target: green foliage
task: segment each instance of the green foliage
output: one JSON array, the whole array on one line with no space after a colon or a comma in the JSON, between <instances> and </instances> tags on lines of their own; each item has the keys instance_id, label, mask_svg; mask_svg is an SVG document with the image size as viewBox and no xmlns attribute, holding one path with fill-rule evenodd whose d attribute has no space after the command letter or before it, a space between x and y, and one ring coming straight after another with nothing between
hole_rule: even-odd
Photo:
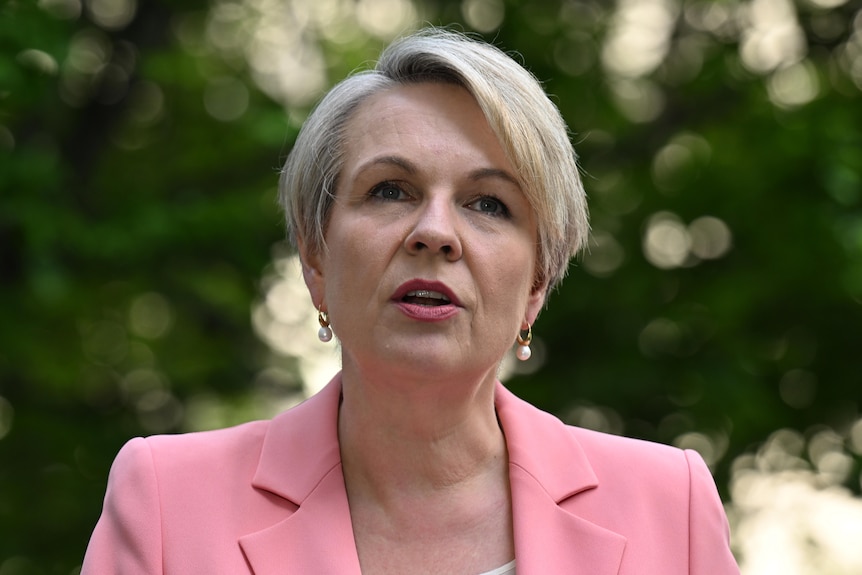
<instances>
[{"instance_id":1,"label":"green foliage","mask_svg":"<svg viewBox=\"0 0 862 575\"><path fill-rule=\"evenodd\" d=\"M139 2L127 21L112 20L74 2L11 0L0 6L0 346L0 572L69 573L79 562L98 513L110 462L123 442L135 435L182 430L190 406L215 401L231 407L223 423L255 414L251 392L262 369L275 363L294 370L293 360L276 357L254 333L249 310L264 293L260 281L284 235L275 201L277 169L311 100L281 101L275 91L260 89L259 76L240 51L218 50L206 31L216 10L228 10L230 2ZM798 13L819 87L815 99L795 106L775 104L776 71L753 72L740 62L741 34L691 24L710 3L685 2L677 15L666 56L654 69L633 78L613 74L600 60L615 23L610 3L584 1L506 2L503 23L485 32L488 39L517 52L557 101L573 131L589 191L596 242L552 299L534 329L538 372L510 380L517 394L567 419L624 433L670 443L695 432L712 438L719 486L726 495L730 463L780 428L846 430L858 418L862 392L857 355L862 329L862 135L860 1L827 10L800 3ZM717 257L688 256L677 265L659 267L645 257L644 243L658 213L677 232L706 215L723 223L732 235L731 248ZM306 32L322 50L324 82L331 82L372 59L383 42L363 32L335 40L311 24ZM461 2L426 2L417 17L444 24L465 18ZM635 90L632 112L619 102L625 89ZM855 57L856 80L839 60ZM858 490L858 461L847 486ZM649 118L637 107L660 102Z\"/></svg>"}]
</instances>

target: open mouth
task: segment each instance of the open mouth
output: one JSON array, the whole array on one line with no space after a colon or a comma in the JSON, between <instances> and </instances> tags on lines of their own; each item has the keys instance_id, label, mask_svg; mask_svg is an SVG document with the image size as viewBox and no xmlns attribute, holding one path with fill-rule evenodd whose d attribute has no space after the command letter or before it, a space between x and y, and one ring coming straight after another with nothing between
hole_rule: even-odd
<instances>
[{"instance_id":1,"label":"open mouth","mask_svg":"<svg viewBox=\"0 0 862 575\"><path fill-rule=\"evenodd\" d=\"M403 302L417 305L430 306L441 306L451 303L450 299L442 293L430 290L413 290L406 293L402 299Z\"/></svg>"}]
</instances>

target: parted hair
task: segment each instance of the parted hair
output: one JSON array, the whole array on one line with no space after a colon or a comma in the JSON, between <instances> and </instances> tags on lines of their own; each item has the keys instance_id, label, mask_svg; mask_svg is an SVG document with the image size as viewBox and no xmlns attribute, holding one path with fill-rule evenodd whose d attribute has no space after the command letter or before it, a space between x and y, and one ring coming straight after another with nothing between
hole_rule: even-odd
<instances>
[{"instance_id":1,"label":"parted hair","mask_svg":"<svg viewBox=\"0 0 862 575\"><path fill-rule=\"evenodd\" d=\"M570 259L586 244L589 227L585 195L568 129L559 111L533 75L499 48L461 33L439 28L427 28L397 40L384 49L374 69L357 72L341 81L326 94L304 123L281 172L279 186L279 201L284 209L289 237L295 247L300 240L311 254L325 250L325 232L344 161L345 131L349 120L359 105L371 96L396 86L426 82L452 83L465 88L476 100L514 168L522 190L536 214L538 233L536 283L548 282L549 291L565 276Z\"/></svg>"}]
</instances>

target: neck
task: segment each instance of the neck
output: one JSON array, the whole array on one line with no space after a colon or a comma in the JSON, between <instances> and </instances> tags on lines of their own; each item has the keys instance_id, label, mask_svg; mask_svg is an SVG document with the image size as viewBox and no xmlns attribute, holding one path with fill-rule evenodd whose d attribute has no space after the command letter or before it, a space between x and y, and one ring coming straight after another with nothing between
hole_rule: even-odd
<instances>
[{"instance_id":1,"label":"neck","mask_svg":"<svg viewBox=\"0 0 862 575\"><path fill-rule=\"evenodd\" d=\"M383 505L394 504L396 500L433 498L435 494L449 493L460 487L469 488L507 479L507 458L505 441L497 420L494 405L494 373L468 382L405 382L400 378L396 381L379 378L369 379L346 364L343 374L343 399L340 411L338 429L345 478L349 493L370 498Z\"/></svg>"}]
</instances>

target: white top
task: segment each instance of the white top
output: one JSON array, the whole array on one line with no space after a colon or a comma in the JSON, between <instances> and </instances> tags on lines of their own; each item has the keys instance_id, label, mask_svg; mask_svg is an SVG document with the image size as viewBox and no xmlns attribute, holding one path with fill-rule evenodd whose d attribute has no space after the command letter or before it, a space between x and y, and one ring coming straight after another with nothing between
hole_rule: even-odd
<instances>
[{"instance_id":1,"label":"white top","mask_svg":"<svg viewBox=\"0 0 862 575\"><path fill-rule=\"evenodd\" d=\"M491 571L486 572L479 575L516 575L515 566L515 560L514 560L502 566Z\"/></svg>"}]
</instances>

